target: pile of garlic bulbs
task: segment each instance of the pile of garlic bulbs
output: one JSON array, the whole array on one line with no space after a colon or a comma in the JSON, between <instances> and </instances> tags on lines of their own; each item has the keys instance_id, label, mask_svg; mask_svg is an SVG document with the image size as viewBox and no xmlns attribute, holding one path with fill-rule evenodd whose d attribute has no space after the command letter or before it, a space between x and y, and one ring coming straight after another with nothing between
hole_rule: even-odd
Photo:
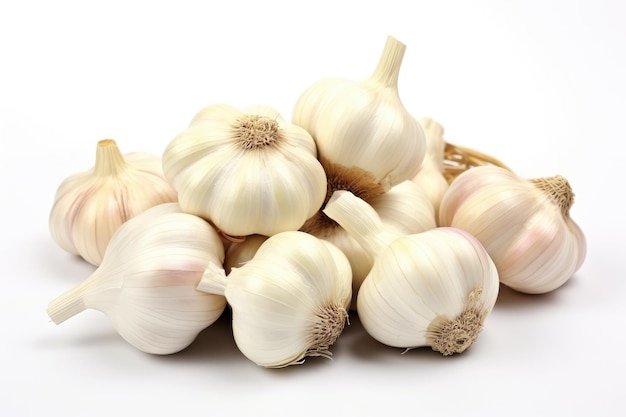
<instances>
[{"instance_id":1,"label":"pile of garlic bulbs","mask_svg":"<svg viewBox=\"0 0 626 417\"><path fill-rule=\"evenodd\" d=\"M523 179L495 158L445 141L443 126L433 119L413 117L403 106L398 89L398 77L406 46L389 36L375 71L366 80L324 79L312 84L296 100L290 122L268 104L239 109L219 102L202 108L159 155L122 154L112 138L98 141L94 168L68 177L58 188L49 218L51 236L60 247L94 265L97 269L77 286L51 300L46 311L56 325L89 308L103 312L123 339L145 353L164 355L180 352L229 308L232 318L232 335L242 355L262 367L281 367L303 363L307 356L332 357L331 348L353 316L358 317L367 333L382 344L407 350L427 346L446 356L463 352L474 344L497 300L500 284L533 295L560 288L582 265L587 250L584 234L569 213L575 195L563 176Z\"/></svg>"}]
</instances>

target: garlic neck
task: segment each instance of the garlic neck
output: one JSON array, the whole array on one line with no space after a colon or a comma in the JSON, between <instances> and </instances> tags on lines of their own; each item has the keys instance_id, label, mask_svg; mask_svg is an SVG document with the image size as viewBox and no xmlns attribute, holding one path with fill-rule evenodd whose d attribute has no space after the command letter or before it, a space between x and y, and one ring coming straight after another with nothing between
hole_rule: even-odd
<instances>
[{"instance_id":1,"label":"garlic neck","mask_svg":"<svg viewBox=\"0 0 626 417\"><path fill-rule=\"evenodd\" d=\"M399 72L406 48L406 45L394 38L389 36L387 40L381 56L376 68L370 79L379 83L386 87L397 87Z\"/></svg>"},{"instance_id":2,"label":"garlic neck","mask_svg":"<svg viewBox=\"0 0 626 417\"><path fill-rule=\"evenodd\" d=\"M334 192L323 211L326 215L338 223L341 227L345 229L350 236L355 239L358 243L372 259L376 259L380 253L384 250L395 240L402 235L388 231L383 224L377 212L365 201L348 191L342 190Z\"/></svg>"},{"instance_id":3,"label":"garlic neck","mask_svg":"<svg viewBox=\"0 0 626 417\"><path fill-rule=\"evenodd\" d=\"M85 293L92 281L90 278L75 287L52 300L48 305L46 309L46 313L55 324L59 324L85 310L86 306L84 300Z\"/></svg>"},{"instance_id":4,"label":"garlic neck","mask_svg":"<svg viewBox=\"0 0 626 417\"><path fill-rule=\"evenodd\" d=\"M199 291L211 294L224 296L226 288L228 282L224 268L220 265L217 265L212 262L209 262L196 288Z\"/></svg>"},{"instance_id":5,"label":"garlic neck","mask_svg":"<svg viewBox=\"0 0 626 417\"><path fill-rule=\"evenodd\" d=\"M484 320L487 314L480 300L480 296L482 292L482 288L477 288L470 293L464 310L456 317L452 319L447 317L439 316L434 319L428 327L426 336L427 342L433 349L447 356L457 353L461 353L471 346L477 338L482 329Z\"/></svg>"},{"instance_id":6,"label":"garlic neck","mask_svg":"<svg viewBox=\"0 0 626 417\"><path fill-rule=\"evenodd\" d=\"M98 142L96 153L96 160L94 168L94 174L101 176L116 176L126 168L126 162L114 139L103 139Z\"/></svg>"},{"instance_id":7,"label":"garlic neck","mask_svg":"<svg viewBox=\"0 0 626 417\"><path fill-rule=\"evenodd\" d=\"M366 201L369 199L379 196L385 192L384 187L376 182L372 174L364 170L357 167L348 168L340 164L333 163L322 158L320 160L327 177L327 193L323 204L318 212L312 217L306 221L301 230L318 237L326 237L332 234L339 225L332 219L327 216L323 211L327 203L335 191L342 190L349 191L356 196Z\"/></svg>"},{"instance_id":8,"label":"garlic neck","mask_svg":"<svg viewBox=\"0 0 626 417\"><path fill-rule=\"evenodd\" d=\"M246 150L257 149L272 145L280 138L279 130L279 126L277 121L268 117L257 115L245 115L238 120L234 127L236 137L240 146Z\"/></svg>"},{"instance_id":9,"label":"garlic neck","mask_svg":"<svg viewBox=\"0 0 626 417\"><path fill-rule=\"evenodd\" d=\"M574 200L574 193L568 181L563 177L559 175L554 176L534 179L529 180L535 187L544 192L555 205L560 209L562 214L565 219L569 219L569 212Z\"/></svg>"}]
</instances>

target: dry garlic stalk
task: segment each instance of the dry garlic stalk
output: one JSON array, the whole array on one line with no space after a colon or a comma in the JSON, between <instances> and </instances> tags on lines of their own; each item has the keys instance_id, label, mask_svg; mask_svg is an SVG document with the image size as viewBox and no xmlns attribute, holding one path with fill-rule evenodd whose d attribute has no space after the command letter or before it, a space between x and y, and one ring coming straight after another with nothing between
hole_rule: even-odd
<instances>
[{"instance_id":1,"label":"dry garlic stalk","mask_svg":"<svg viewBox=\"0 0 626 417\"><path fill-rule=\"evenodd\" d=\"M436 216L431 203L416 183L407 180L393 187L388 192L380 193L380 187L374 187L363 182L364 177L346 175L345 170L339 169L335 171L327 169L328 183L328 199L336 190L347 190L364 200L374 209L386 227L401 234L410 234L425 231L436 227ZM301 230L328 241L339 247L349 260L353 275L351 308L356 308L356 299L360 286L373 265L373 259L346 230L320 210L317 214L307 221ZM351 170L352 175L357 171Z\"/></svg>"},{"instance_id":2,"label":"dry garlic stalk","mask_svg":"<svg viewBox=\"0 0 626 417\"><path fill-rule=\"evenodd\" d=\"M348 317L347 311L351 297L351 275L350 266L344 254L332 244L301 231L286 231L271 236L260 245L253 258L240 267L232 269L228 277L221 267L208 268L198 286L199 290L225 296L232 311L232 324L235 341L242 353L253 362L264 367L283 367L294 364L301 364L306 356L331 356L330 348L342 332Z\"/></svg>"},{"instance_id":3,"label":"dry garlic stalk","mask_svg":"<svg viewBox=\"0 0 626 417\"><path fill-rule=\"evenodd\" d=\"M438 213L440 202L449 185L444 174L444 159L446 143L444 139L444 129L442 125L436 121L430 118L421 118L420 124L424 130L427 146L426 155L421 167L416 176L412 177L412 181L419 185L433 205L436 215Z\"/></svg>"},{"instance_id":4,"label":"dry garlic stalk","mask_svg":"<svg viewBox=\"0 0 626 417\"><path fill-rule=\"evenodd\" d=\"M127 220L149 208L158 204L177 201L177 193L163 176L160 158L146 153L129 153L123 156L113 139L105 139L97 143L95 166L88 171L75 174L65 179L58 188L49 218L50 233L55 242L66 251L80 256L93 265L99 265L113 233Z\"/></svg>"},{"instance_id":5,"label":"dry garlic stalk","mask_svg":"<svg viewBox=\"0 0 626 417\"><path fill-rule=\"evenodd\" d=\"M224 258L223 245L215 229L203 219L193 215L182 213L177 203L167 203L153 207L134 217L122 225L111 239L102 262L95 272L83 282L50 302L46 312L54 323L58 324L87 309L99 310L108 316L114 327L123 338L138 349L151 354L171 354L184 349L195 339L199 332L213 323L222 313L226 305L225 297L197 291L196 287L209 263L220 266Z\"/></svg>"},{"instance_id":6,"label":"dry garlic stalk","mask_svg":"<svg viewBox=\"0 0 626 417\"><path fill-rule=\"evenodd\" d=\"M567 180L561 176L525 180L507 169L496 166L479 166L466 170L455 179L441 202L440 213L440 224L460 228L474 235L484 246L497 266L501 282L518 291L526 293L544 293L552 291L564 284L582 266L586 253L586 239L581 229L570 217L569 212L574 200L574 194Z\"/></svg>"},{"instance_id":7,"label":"dry garlic stalk","mask_svg":"<svg viewBox=\"0 0 626 417\"><path fill-rule=\"evenodd\" d=\"M296 230L320 208L326 193L326 179L324 171L317 157L316 146L311 136L305 129L288 123L273 109L267 106L256 106L241 110L226 105L215 104L206 107L197 113L188 127L168 144L163 155L164 173L178 192L180 205L184 211L204 218L212 222L222 233L232 236L245 236L253 234L269 235L288 230Z\"/></svg>"},{"instance_id":8,"label":"dry garlic stalk","mask_svg":"<svg viewBox=\"0 0 626 417\"><path fill-rule=\"evenodd\" d=\"M493 262L478 240L465 231L453 228L434 228L421 233L403 236L386 228L376 213L366 202L346 191L336 191L323 211L348 231L374 259L373 267L363 282L357 297L357 313L366 331L377 340L389 346L408 348L427 346L445 355L463 352L475 342L486 318L495 305L499 288L498 274Z\"/></svg>"},{"instance_id":9,"label":"dry garlic stalk","mask_svg":"<svg viewBox=\"0 0 626 417\"><path fill-rule=\"evenodd\" d=\"M314 83L301 94L293 110L292 121L310 132L316 142L321 161L360 171L371 183L380 185L384 191L415 176L425 155L426 149L424 134L420 125L407 111L400 100L398 89L398 77L406 46L392 37L388 38L374 73L366 80L325 79Z\"/></svg>"}]
</instances>

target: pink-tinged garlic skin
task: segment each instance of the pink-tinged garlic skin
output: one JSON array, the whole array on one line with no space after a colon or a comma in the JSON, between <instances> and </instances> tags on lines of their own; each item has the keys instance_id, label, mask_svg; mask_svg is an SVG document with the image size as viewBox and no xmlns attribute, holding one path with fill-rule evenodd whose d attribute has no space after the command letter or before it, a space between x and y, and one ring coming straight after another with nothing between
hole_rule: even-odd
<instances>
[{"instance_id":1,"label":"pink-tinged garlic skin","mask_svg":"<svg viewBox=\"0 0 626 417\"><path fill-rule=\"evenodd\" d=\"M97 267L101 262L107 246L113 234L124 222L149 208L159 204L177 201L177 193L165 178L162 171L161 159L155 155L137 152L122 155L114 141L109 138L98 142L95 165L92 169L69 176L58 186L49 218L49 226L52 239L65 251L80 256Z\"/></svg>"},{"instance_id":2,"label":"pink-tinged garlic skin","mask_svg":"<svg viewBox=\"0 0 626 417\"><path fill-rule=\"evenodd\" d=\"M492 166L473 167L462 174L451 184L442 201L439 214L440 224L465 230L473 235L481 242L492 258L498 269L499 276L502 283L520 292L531 294L547 293L561 287L581 267L586 255L586 239L581 229L569 216L569 209L573 200L573 192L565 180L558 176L564 187L551 194L537 185L538 181L551 180L557 177L535 180L522 179L508 169ZM562 199L563 193L569 198Z\"/></svg>"}]
</instances>

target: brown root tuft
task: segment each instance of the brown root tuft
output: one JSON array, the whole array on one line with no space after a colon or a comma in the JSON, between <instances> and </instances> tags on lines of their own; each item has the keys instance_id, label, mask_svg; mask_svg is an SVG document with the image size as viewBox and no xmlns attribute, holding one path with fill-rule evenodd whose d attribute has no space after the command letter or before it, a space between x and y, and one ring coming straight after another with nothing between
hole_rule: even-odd
<instances>
[{"instance_id":1,"label":"brown root tuft","mask_svg":"<svg viewBox=\"0 0 626 417\"><path fill-rule=\"evenodd\" d=\"M453 319L449 319L442 316L435 318L431 323L427 331L427 342L434 350L439 352L446 356L458 353L462 353L474 343L482 329L484 320L487 315L480 301L480 296L483 290L479 288L470 292L465 308L458 316Z\"/></svg>"},{"instance_id":2,"label":"brown root tuft","mask_svg":"<svg viewBox=\"0 0 626 417\"><path fill-rule=\"evenodd\" d=\"M321 356L329 358L333 355L329 349L335 342L342 332L348 319L348 313L344 307L333 304L326 304L320 308L318 312L314 317L310 334L310 343L305 356Z\"/></svg>"},{"instance_id":3,"label":"brown root tuft","mask_svg":"<svg viewBox=\"0 0 626 417\"><path fill-rule=\"evenodd\" d=\"M569 218L569 212L574 200L574 193L568 181L563 177L559 175L554 176L534 179L530 180L533 185L547 194L553 203L560 209L562 214L565 219Z\"/></svg>"},{"instance_id":4,"label":"brown root tuft","mask_svg":"<svg viewBox=\"0 0 626 417\"><path fill-rule=\"evenodd\" d=\"M280 137L279 126L276 120L264 116L256 115L245 115L237 121L234 127L235 131L235 135L238 139L239 145L245 149L257 149L274 144Z\"/></svg>"},{"instance_id":5,"label":"brown root tuft","mask_svg":"<svg viewBox=\"0 0 626 417\"><path fill-rule=\"evenodd\" d=\"M322 206L316 214L306 221L300 230L307 232L318 237L325 237L331 235L336 227L340 227L337 223L322 212L333 193L338 190L345 190L349 191L358 197L366 201L384 193L385 189L381 184L376 183L372 174L358 167L346 167L340 164L333 163L322 159L320 161L325 171L327 178L327 192L326 197Z\"/></svg>"}]
</instances>

